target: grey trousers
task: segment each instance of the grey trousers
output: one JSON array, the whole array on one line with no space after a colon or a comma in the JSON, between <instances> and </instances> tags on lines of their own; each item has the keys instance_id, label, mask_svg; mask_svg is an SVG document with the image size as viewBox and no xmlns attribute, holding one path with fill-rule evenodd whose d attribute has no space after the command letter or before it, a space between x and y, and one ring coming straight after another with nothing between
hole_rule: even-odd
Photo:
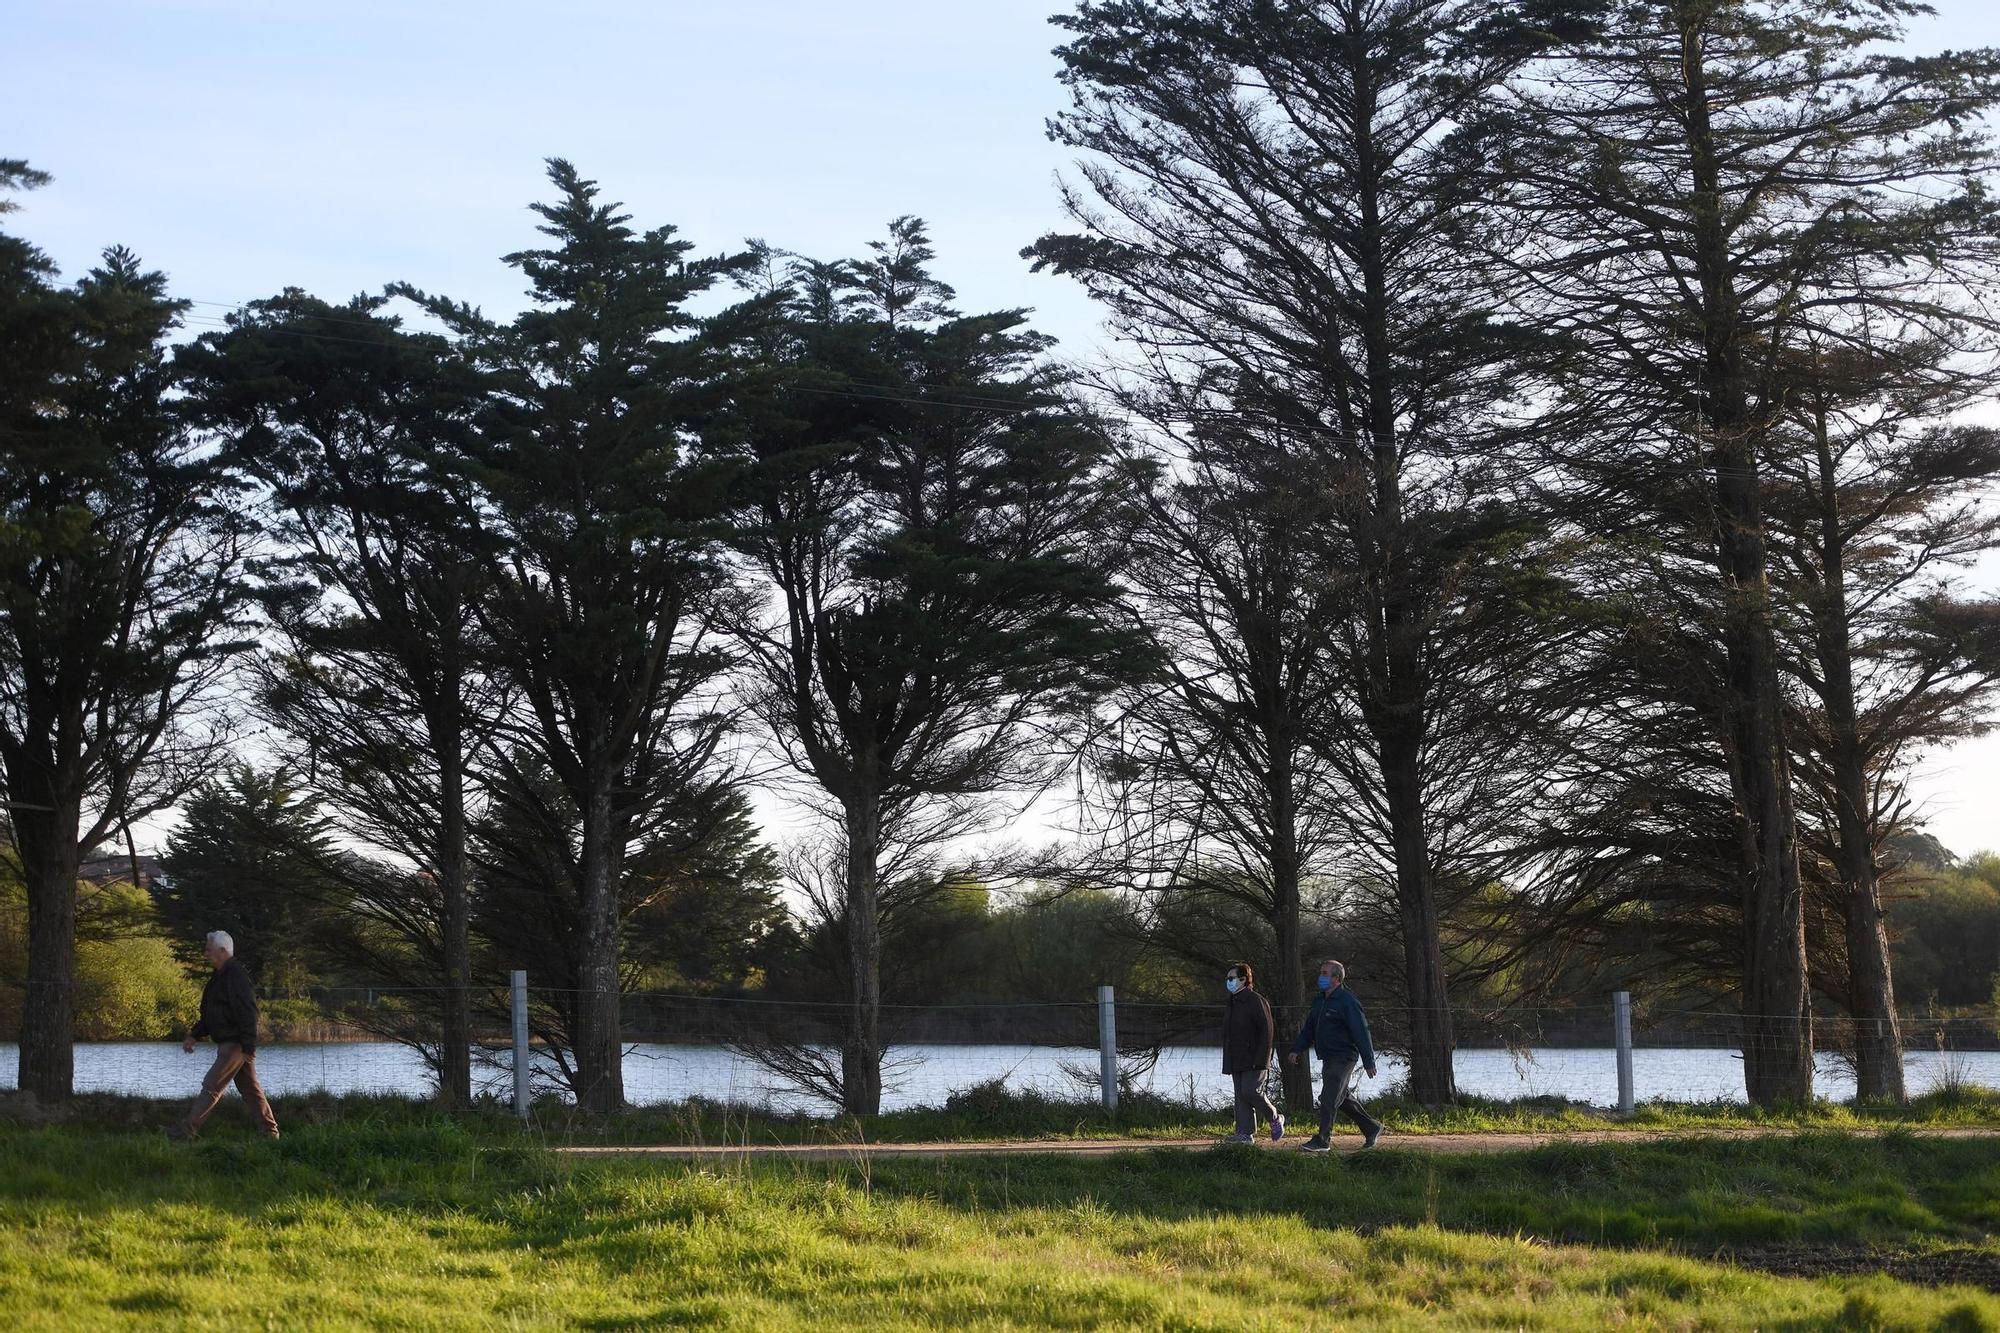
<instances>
[{"instance_id":1,"label":"grey trousers","mask_svg":"<svg viewBox=\"0 0 2000 1333\"><path fill-rule=\"evenodd\" d=\"M1379 1131L1380 1124L1367 1114L1356 1099L1353 1090L1353 1082L1360 1065L1360 1058L1356 1055L1322 1062L1323 1079L1322 1094L1319 1106L1319 1138L1330 1142L1335 1113L1344 1112L1365 1135Z\"/></svg>"},{"instance_id":2,"label":"grey trousers","mask_svg":"<svg viewBox=\"0 0 2000 1333\"><path fill-rule=\"evenodd\" d=\"M1231 1074L1234 1087L1235 1130L1238 1135L1254 1135L1259 1114L1268 1122L1273 1123L1278 1119L1278 1110L1263 1090L1264 1070L1242 1070Z\"/></svg>"}]
</instances>

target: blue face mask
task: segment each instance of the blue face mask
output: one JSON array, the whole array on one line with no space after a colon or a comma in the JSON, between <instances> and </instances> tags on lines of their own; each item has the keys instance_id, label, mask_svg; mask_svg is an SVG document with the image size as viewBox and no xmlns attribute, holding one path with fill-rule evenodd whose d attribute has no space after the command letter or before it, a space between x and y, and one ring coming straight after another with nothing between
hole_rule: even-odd
<instances>
[{"instance_id":1,"label":"blue face mask","mask_svg":"<svg viewBox=\"0 0 2000 1333\"><path fill-rule=\"evenodd\" d=\"M1329 992L1333 986L1333 981L1331 977L1323 974L1318 977L1318 988L1323 992Z\"/></svg>"},{"instance_id":2,"label":"blue face mask","mask_svg":"<svg viewBox=\"0 0 2000 1333\"><path fill-rule=\"evenodd\" d=\"M1236 978L1226 978L1225 983L1227 991L1232 994L1237 993L1241 988L1242 982Z\"/></svg>"}]
</instances>

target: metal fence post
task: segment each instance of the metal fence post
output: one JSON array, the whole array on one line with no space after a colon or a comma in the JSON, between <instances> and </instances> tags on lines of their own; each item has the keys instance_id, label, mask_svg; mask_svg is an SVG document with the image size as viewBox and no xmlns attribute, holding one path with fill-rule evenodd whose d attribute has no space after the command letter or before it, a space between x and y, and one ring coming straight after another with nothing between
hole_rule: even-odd
<instances>
[{"instance_id":1,"label":"metal fence post","mask_svg":"<svg viewBox=\"0 0 2000 1333\"><path fill-rule=\"evenodd\" d=\"M1101 1094L1105 1109L1115 1111L1118 1104L1118 1071L1114 988L1108 984L1098 987L1098 1004Z\"/></svg>"},{"instance_id":2,"label":"metal fence post","mask_svg":"<svg viewBox=\"0 0 2000 1333\"><path fill-rule=\"evenodd\" d=\"M513 1083L513 1106L516 1115L525 1121L529 1115L530 1060L528 1034L527 973L523 970L513 970L511 974L512 1004Z\"/></svg>"},{"instance_id":3,"label":"metal fence post","mask_svg":"<svg viewBox=\"0 0 2000 1333\"><path fill-rule=\"evenodd\" d=\"M1614 992L1614 1034L1618 1088L1618 1110L1621 1115L1630 1116L1635 1112L1631 1019L1631 997L1628 991Z\"/></svg>"}]
</instances>

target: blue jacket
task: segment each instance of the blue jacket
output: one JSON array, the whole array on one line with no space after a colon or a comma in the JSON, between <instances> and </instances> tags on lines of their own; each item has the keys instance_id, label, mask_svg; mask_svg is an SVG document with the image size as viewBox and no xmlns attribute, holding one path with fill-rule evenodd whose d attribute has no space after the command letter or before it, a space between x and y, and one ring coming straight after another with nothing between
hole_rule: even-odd
<instances>
[{"instance_id":1,"label":"blue jacket","mask_svg":"<svg viewBox=\"0 0 2000 1333\"><path fill-rule=\"evenodd\" d=\"M1310 1043L1322 1062L1358 1056L1364 1069L1372 1074L1376 1066L1375 1054L1367 1022L1359 1002L1346 986L1342 985L1315 998L1304 1023L1293 1044L1293 1051L1304 1051Z\"/></svg>"}]
</instances>

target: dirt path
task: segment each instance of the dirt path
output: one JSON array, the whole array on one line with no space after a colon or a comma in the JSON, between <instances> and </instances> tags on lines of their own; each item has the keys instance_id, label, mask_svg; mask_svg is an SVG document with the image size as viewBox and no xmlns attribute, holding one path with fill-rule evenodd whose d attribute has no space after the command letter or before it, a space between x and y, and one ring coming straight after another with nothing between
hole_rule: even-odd
<instances>
[{"instance_id":1,"label":"dirt path","mask_svg":"<svg viewBox=\"0 0 2000 1333\"><path fill-rule=\"evenodd\" d=\"M1023 1155L1104 1156L1120 1153L1162 1150L1209 1150L1222 1145L1216 1138L1126 1139L1067 1139L910 1143L675 1145L622 1145L562 1147L556 1151L577 1156L643 1156L683 1160L732 1159L747 1157L787 1160L849 1160L863 1154L876 1158ZM1525 1150L1552 1144L1791 1137L1804 1132L1878 1133L1868 1129L1849 1131L1805 1131L1788 1128L1719 1128L1688 1130L1588 1130L1539 1133L1492 1133L1384 1134L1376 1151L1463 1152L1500 1152ZM1914 1128L1904 1131L1918 1137L2000 1139L2000 1128ZM1305 1139L1293 1135L1277 1145L1261 1138L1250 1150L1296 1152ZM1359 1136L1342 1134L1334 1138L1335 1155L1360 1151Z\"/></svg>"}]
</instances>

